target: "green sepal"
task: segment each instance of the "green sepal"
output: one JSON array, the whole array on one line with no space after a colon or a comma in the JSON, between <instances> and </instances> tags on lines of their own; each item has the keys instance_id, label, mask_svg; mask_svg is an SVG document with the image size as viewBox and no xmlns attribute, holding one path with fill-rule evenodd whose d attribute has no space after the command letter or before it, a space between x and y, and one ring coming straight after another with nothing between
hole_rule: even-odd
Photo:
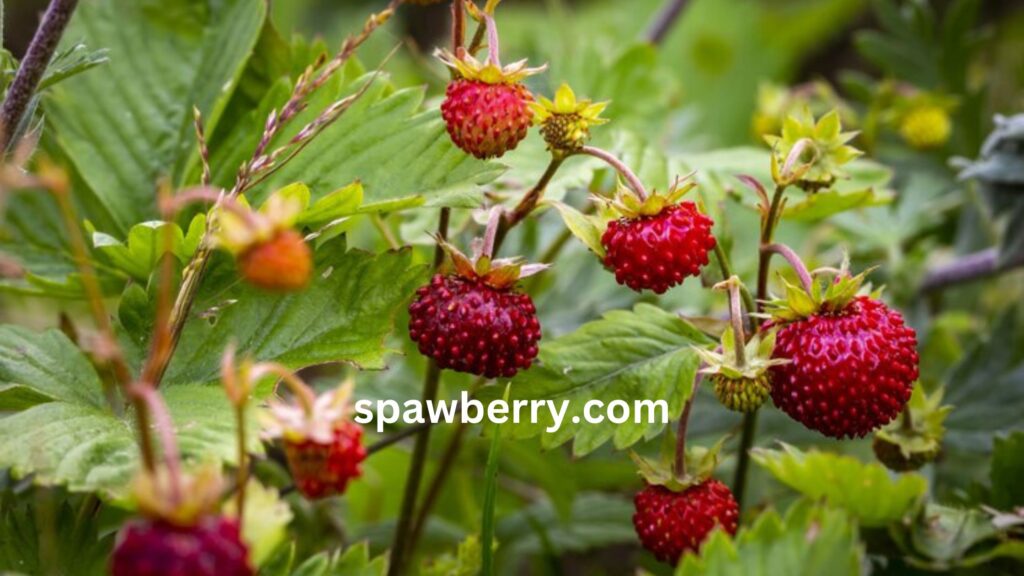
<instances>
[{"instance_id":1,"label":"green sepal","mask_svg":"<svg viewBox=\"0 0 1024 576\"><path fill-rule=\"evenodd\" d=\"M735 335L731 326L726 328L721 337L721 353L697 347L692 348L699 355L706 365L700 372L704 374L719 374L732 379L755 379L764 374L770 367L789 363L789 359L773 359L772 354L774 350L776 330L770 330L756 334L749 341L744 344L745 360L744 364L740 367L735 352Z\"/></svg>"},{"instance_id":2,"label":"green sepal","mask_svg":"<svg viewBox=\"0 0 1024 576\"><path fill-rule=\"evenodd\" d=\"M685 456L685 473L675 474L672 450L663 450L661 457L657 460L646 458L631 450L629 454L638 467L638 473L650 485L659 485L675 492L680 492L703 482L712 476L719 461L719 454L728 436L724 436L710 447L696 447L688 449Z\"/></svg>"},{"instance_id":3,"label":"green sepal","mask_svg":"<svg viewBox=\"0 0 1024 576\"><path fill-rule=\"evenodd\" d=\"M938 454L945 432L944 421L954 407L950 405L941 405L945 390L941 388L929 395L924 390L920 383L915 383L911 397L904 410L909 412L909 421L903 414L876 432L876 438L897 446L903 457L909 459L917 456Z\"/></svg>"},{"instance_id":4,"label":"green sepal","mask_svg":"<svg viewBox=\"0 0 1024 576\"><path fill-rule=\"evenodd\" d=\"M810 291L790 282L779 273L779 277L785 288L785 298L766 301L765 309L773 320L787 322L799 320L820 313L837 313L844 309L863 292L867 275L876 268L872 267L854 276L847 273L848 262L844 260L840 273L833 279L824 284L815 278L812 282ZM881 296L882 287L870 292L872 299Z\"/></svg>"},{"instance_id":5,"label":"green sepal","mask_svg":"<svg viewBox=\"0 0 1024 576\"><path fill-rule=\"evenodd\" d=\"M652 189L646 199L642 199L619 179L616 192L611 200L601 198L611 210L611 218L621 217L631 219L647 216L655 216L659 214L666 208L679 203L684 195L697 186L692 173L676 179L666 192L661 193Z\"/></svg>"}]
</instances>

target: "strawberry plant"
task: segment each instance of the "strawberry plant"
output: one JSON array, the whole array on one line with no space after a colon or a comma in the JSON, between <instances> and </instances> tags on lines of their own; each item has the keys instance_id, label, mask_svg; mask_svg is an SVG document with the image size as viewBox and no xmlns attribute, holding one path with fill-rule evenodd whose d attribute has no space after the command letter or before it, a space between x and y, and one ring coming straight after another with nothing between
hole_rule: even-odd
<instances>
[{"instance_id":1,"label":"strawberry plant","mask_svg":"<svg viewBox=\"0 0 1024 576\"><path fill-rule=\"evenodd\" d=\"M247 0L50 0L38 16L16 2L0 3L0 27L33 32L21 43L13 32L0 56L0 572L15 574L211 575L732 574L1011 575L1024 571L1024 426L1024 310L1021 306L1024 121L1018 51L1024 12L1010 3L874 0L555 2L368 0L341 4Z\"/></svg>"}]
</instances>

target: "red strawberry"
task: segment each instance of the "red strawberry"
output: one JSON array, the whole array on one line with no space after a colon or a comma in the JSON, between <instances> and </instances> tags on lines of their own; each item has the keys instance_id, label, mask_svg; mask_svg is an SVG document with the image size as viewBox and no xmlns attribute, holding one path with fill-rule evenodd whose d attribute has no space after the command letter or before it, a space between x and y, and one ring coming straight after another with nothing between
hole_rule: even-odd
<instances>
[{"instance_id":1,"label":"red strawberry","mask_svg":"<svg viewBox=\"0 0 1024 576\"><path fill-rule=\"evenodd\" d=\"M522 83L489 83L475 80L457 79L450 83L446 92L446 98L441 107L442 115L451 139L459 148L478 158L484 159L501 156L506 152L513 149L525 138L532 123L533 113L528 104L534 99Z\"/></svg>"},{"instance_id":2,"label":"red strawberry","mask_svg":"<svg viewBox=\"0 0 1024 576\"><path fill-rule=\"evenodd\" d=\"M362 428L352 421L342 421L334 430L332 443L323 443L311 438L285 439L284 448L290 470L297 487L307 498L316 499L344 493L349 481L361 475L360 464L366 457L366 452L361 442Z\"/></svg>"},{"instance_id":3,"label":"red strawberry","mask_svg":"<svg viewBox=\"0 0 1024 576\"><path fill-rule=\"evenodd\" d=\"M248 558L248 549L241 539L239 526L234 520L219 516L204 516L193 525L181 526L162 520L138 520L125 525L119 534L112 558L111 570L112 576L248 576L256 574Z\"/></svg>"},{"instance_id":4,"label":"red strawberry","mask_svg":"<svg viewBox=\"0 0 1024 576\"><path fill-rule=\"evenodd\" d=\"M638 291L648 289L660 295L671 287L682 283L686 277L699 275L701 268L709 262L708 254L717 244L711 232L713 221L699 211L693 202L685 201L678 204L666 206L653 215L637 215L610 221L601 239L605 251L604 264L614 271L617 282Z\"/></svg>"},{"instance_id":5,"label":"red strawberry","mask_svg":"<svg viewBox=\"0 0 1024 576\"><path fill-rule=\"evenodd\" d=\"M308 284L312 270L312 253L301 234L291 229L282 229L267 241L254 243L236 257L241 275L250 283L265 290L284 292L300 290Z\"/></svg>"},{"instance_id":6,"label":"red strawberry","mask_svg":"<svg viewBox=\"0 0 1024 576\"><path fill-rule=\"evenodd\" d=\"M494 287L482 279L438 274L429 284L418 289L416 300L410 305L410 338L417 343L421 353L435 359L440 367L485 376L489 378L514 376L518 370L529 368L538 351L537 344L541 337L540 327L535 308L529 296L518 292L509 287Z\"/></svg>"},{"instance_id":7,"label":"red strawberry","mask_svg":"<svg viewBox=\"0 0 1024 576\"><path fill-rule=\"evenodd\" d=\"M879 301L864 295L846 299L841 306L820 308L813 314L781 326L777 333L773 357L791 361L771 367L773 400L776 406L804 425L833 438L860 437L889 422L899 414L910 397L913 383L918 378L918 359L915 331L906 326L902 315Z\"/></svg>"},{"instance_id":8,"label":"red strawberry","mask_svg":"<svg viewBox=\"0 0 1024 576\"><path fill-rule=\"evenodd\" d=\"M713 479L707 479L678 492L660 485L649 485L636 495L633 523L642 545L660 561L675 565L684 553L697 551L714 528L720 527L731 535L735 534L738 526L739 508L731 492L723 483Z\"/></svg>"}]
</instances>

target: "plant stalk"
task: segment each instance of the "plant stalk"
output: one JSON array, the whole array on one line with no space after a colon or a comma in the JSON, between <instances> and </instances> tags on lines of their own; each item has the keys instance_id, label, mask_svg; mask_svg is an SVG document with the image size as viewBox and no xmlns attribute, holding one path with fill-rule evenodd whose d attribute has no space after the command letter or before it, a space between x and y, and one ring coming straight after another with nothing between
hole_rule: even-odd
<instances>
[{"instance_id":1,"label":"plant stalk","mask_svg":"<svg viewBox=\"0 0 1024 576\"><path fill-rule=\"evenodd\" d=\"M661 45L678 20L689 0L667 0L651 24L646 34L646 40L653 45Z\"/></svg>"},{"instance_id":2,"label":"plant stalk","mask_svg":"<svg viewBox=\"0 0 1024 576\"><path fill-rule=\"evenodd\" d=\"M602 149L590 146L584 146L580 151L581 153L593 156L602 160L617 170L627 182L629 186L642 203L648 198L648 193L637 175L622 161L612 154Z\"/></svg>"},{"instance_id":3,"label":"plant stalk","mask_svg":"<svg viewBox=\"0 0 1024 576\"><path fill-rule=\"evenodd\" d=\"M767 211L763 218L760 238L756 309L758 313L763 312L763 304L767 297L770 262L772 253L763 249L771 244L786 188L777 184ZM733 492L740 510L742 509L747 479L750 463L750 451L756 435L758 409L744 415L737 462L733 483ZM764 321L760 319L754 319L758 328Z\"/></svg>"},{"instance_id":4,"label":"plant stalk","mask_svg":"<svg viewBox=\"0 0 1024 576\"><path fill-rule=\"evenodd\" d=\"M0 149L5 150L13 143L15 132L18 128L51 60L66 27L78 3L78 0L52 0L43 16L42 20L33 37L0 109Z\"/></svg>"}]
</instances>

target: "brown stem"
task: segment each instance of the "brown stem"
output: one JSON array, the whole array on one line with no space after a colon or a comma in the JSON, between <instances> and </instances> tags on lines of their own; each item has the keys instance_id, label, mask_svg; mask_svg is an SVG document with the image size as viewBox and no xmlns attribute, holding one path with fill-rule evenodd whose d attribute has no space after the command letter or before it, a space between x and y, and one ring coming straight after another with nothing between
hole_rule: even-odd
<instances>
[{"instance_id":1,"label":"brown stem","mask_svg":"<svg viewBox=\"0 0 1024 576\"><path fill-rule=\"evenodd\" d=\"M16 132L53 56L65 29L78 3L78 0L52 0L43 16L42 20L31 41L0 109L0 150L5 150L13 141Z\"/></svg>"},{"instance_id":2,"label":"brown stem","mask_svg":"<svg viewBox=\"0 0 1024 576\"><path fill-rule=\"evenodd\" d=\"M509 230L526 218L536 207L543 196L546 189L552 179L565 160L565 156L554 156L539 180L523 197L513 210L507 215L498 232L497 236L499 245Z\"/></svg>"},{"instance_id":3,"label":"brown stem","mask_svg":"<svg viewBox=\"0 0 1024 576\"><path fill-rule=\"evenodd\" d=\"M246 422L245 411L246 403L242 402L235 405L236 429L237 438L238 466L236 474L237 491L236 496L236 504L239 524L242 524L244 514L246 494L246 488L249 472L249 461L247 452L246 437Z\"/></svg>"},{"instance_id":4,"label":"brown stem","mask_svg":"<svg viewBox=\"0 0 1024 576\"><path fill-rule=\"evenodd\" d=\"M183 495L181 485L181 460L173 423L166 405L163 400L153 387L144 382L140 382L130 387L130 393L144 404L148 412L153 419L155 428L160 436L164 462L171 484L172 496L176 502L181 502Z\"/></svg>"},{"instance_id":5,"label":"brown stem","mask_svg":"<svg viewBox=\"0 0 1024 576\"><path fill-rule=\"evenodd\" d=\"M685 460L686 448L686 437L688 422L694 398L701 376L699 372L696 376L692 392L684 407L677 424L676 440L674 464L673 470L676 477L681 478L685 476L686 470Z\"/></svg>"}]
</instances>

